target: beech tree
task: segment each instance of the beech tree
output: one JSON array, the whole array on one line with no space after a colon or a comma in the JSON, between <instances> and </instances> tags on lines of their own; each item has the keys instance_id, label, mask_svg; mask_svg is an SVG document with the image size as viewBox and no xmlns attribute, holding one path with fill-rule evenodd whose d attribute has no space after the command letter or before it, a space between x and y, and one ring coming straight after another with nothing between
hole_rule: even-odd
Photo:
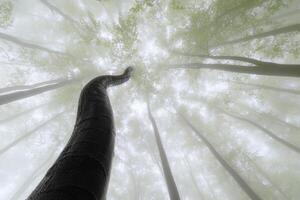
<instances>
[{"instance_id":1,"label":"beech tree","mask_svg":"<svg viewBox=\"0 0 300 200\"><path fill-rule=\"evenodd\" d=\"M164 174L165 181L167 185L170 199L173 200L180 200L180 196L174 179L168 160L167 156L162 143L161 138L159 134L158 128L156 124L155 120L151 112L149 102L147 102L148 116L151 122L152 127L154 131L156 143L158 148L161 161Z\"/></svg>"},{"instance_id":2,"label":"beech tree","mask_svg":"<svg viewBox=\"0 0 300 200\"><path fill-rule=\"evenodd\" d=\"M180 0L158 1L151 0L127 1L77 1L24 0L20 1L0 0L0 7L0 138L0 199L23 200L40 184L29 199L76 199L76 195L69 197L65 192L72 191L79 194L78 199L98 199L121 200L174 199L193 199L233 200L260 199L273 200L296 199L300 196L299 175L300 119L299 103L300 79L299 0ZM75 123L77 102L82 87L86 85L87 77L94 77L98 74L110 74L122 70L122 66L135 66L135 74L128 85L108 90L117 129L116 137L112 136L112 117L106 91L98 88L96 82L88 85L82 92L77 122ZM188 122L202 131L196 130L204 137L185 134L192 128L179 121L176 111L182 109L182 113L189 113ZM46 172L52 164L56 155L63 147L67 147L45 177ZM76 77L50 80L46 77L61 77L73 71ZM115 138L115 161L111 162L112 144ZM72 131L75 122L74 133L67 145L64 140ZM145 102L146 94L151 96L151 110ZM60 111L65 112L50 121ZM86 170L81 175L77 170ZM108 159L104 156L100 153L107 153ZM51 95L44 94L51 90Z\"/></svg>"},{"instance_id":3,"label":"beech tree","mask_svg":"<svg viewBox=\"0 0 300 200\"><path fill-rule=\"evenodd\" d=\"M62 87L68 84L72 83L78 79L75 78L73 79L62 79L54 80L27 86L20 86L4 88L0 89L3 91L7 91L3 94L4 93L0 94L0 105L6 104L15 101L25 98L29 97L45 92Z\"/></svg>"},{"instance_id":4,"label":"beech tree","mask_svg":"<svg viewBox=\"0 0 300 200\"><path fill-rule=\"evenodd\" d=\"M209 149L210 151L215 157L219 162L233 178L237 183L244 191L248 196L250 199L255 200L261 200L261 198L255 192L245 181L227 162L218 152L209 141L203 135L182 115L180 115L182 118L187 124L205 144Z\"/></svg>"},{"instance_id":5,"label":"beech tree","mask_svg":"<svg viewBox=\"0 0 300 200\"><path fill-rule=\"evenodd\" d=\"M109 179L111 162L114 149L114 141L115 133L113 121L112 111L106 90L107 87L124 83L130 78L133 68L128 67L122 75L114 76L107 75L98 77L89 82L82 91L79 102L76 121L73 133L68 143L56 161L47 173L41 182L29 197L28 200L43 200L58 199L62 198L66 200L75 198L88 200L101 199L105 199L106 192Z\"/></svg>"}]
</instances>

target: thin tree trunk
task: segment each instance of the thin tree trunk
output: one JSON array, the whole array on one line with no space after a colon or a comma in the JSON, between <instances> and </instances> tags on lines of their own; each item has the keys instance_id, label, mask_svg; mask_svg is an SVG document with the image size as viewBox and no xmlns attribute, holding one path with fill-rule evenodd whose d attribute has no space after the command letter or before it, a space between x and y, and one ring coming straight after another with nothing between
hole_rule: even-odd
<instances>
[{"instance_id":1,"label":"thin tree trunk","mask_svg":"<svg viewBox=\"0 0 300 200\"><path fill-rule=\"evenodd\" d=\"M296 32L300 31L300 24L293 24L295 25L291 25L265 32L248 36L241 38L233 40L228 41L223 43L218 44L212 47L213 48L219 47L222 46L235 44L243 42L246 42L251 40L258 39L271 36L275 36L281 34L289 33L292 32Z\"/></svg>"},{"instance_id":2,"label":"thin tree trunk","mask_svg":"<svg viewBox=\"0 0 300 200\"><path fill-rule=\"evenodd\" d=\"M260 166L256 164L254 160L251 159L248 155L243 153L243 157L245 157L257 170L261 175L263 175L264 178L277 190L285 200L289 200L290 199L281 189L277 184L273 182L271 178L262 170Z\"/></svg>"},{"instance_id":3,"label":"thin tree trunk","mask_svg":"<svg viewBox=\"0 0 300 200\"><path fill-rule=\"evenodd\" d=\"M168 65L167 67L173 68L192 69L208 69L224 71L231 72L247 74L263 75L270 76L277 76L296 77L300 77L300 68L298 67L282 67L278 66L274 67L270 66L245 66L241 65L223 64L212 64L194 63L191 63L187 64L182 64Z\"/></svg>"},{"instance_id":4,"label":"thin tree trunk","mask_svg":"<svg viewBox=\"0 0 300 200\"><path fill-rule=\"evenodd\" d=\"M148 114L150 120L155 134L155 137L159 152L161 161L163 167L164 175L168 190L169 196L171 200L180 200L180 198L178 190L171 170L169 164L166 153L165 152L159 133L158 128L155 121L154 117L152 115L150 107L149 102L147 102Z\"/></svg>"},{"instance_id":5,"label":"thin tree trunk","mask_svg":"<svg viewBox=\"0 0 300 200\"><path fill-rule=\"evenodd\" d=\"M246 182L227 162L227 161L223 159L221 155L220 155L209 141L184 117L186 116L180 115L182 118L187 124L205 144L211 152L219 162L233 178L236 182L243 190L248 196L250 199L255 200L262 200L255 192Z\"/></svg>"},{"instance_id":6,"label":"thin tree trunk","mask_svg":"<svg viewBox=\"0 0 300 200\"><path fill-rule=\"evenodd\" d=\"M41 86L35 87L31 85L23 87L27 87L32 89L21 90L23 91L18 91L6 94L0 94L0 105L6 104L11 102L15 101L29 97L45 92L59 88L64 86L73 82L78 79L60 79L57 81L53 81L53 83L48 85L44 85L45 82L41 83L38 83L43 86ZM48 81L46 82L47 84L48 82Z\"/></svg>"},{"instance_id":7,"label":"thin tree trunk","mask_svg":"<svg viewBox=\"0 0 300 200\"><path fill-rule=\"evenodd\" d=\"M0 38L4 40L8 41L23 47L35 50L45 51L44 52L56 54L66 56L67 54L63 52L58 51L47 48L39 45L30 43L17 38L18 37L11 36L5 33L0 32Z\"/></svg>"},{"instance_id":8,"label":"thin tree trunk","mask_svg":"<svg viewBox=\"0 0 300 200\"><path fill-rule=\"evenodd\" d=\"M300 91L292 89L279 88L277 87L269 86L260 84L252 83L245 83L237 81L227 81L229 82L240 85L255 87L256 89L260 89L269 90L277 92L282 92L295 95L300 95Z\"/></svg>"},{"instance_id":9,"label":"thin tree trunk","mask_svg":"<svg viewBox=\"0 0 300 200\"><path fill-rule=\"evenodd\" d=\"M11 148L20 142L34 134L34 133L52 121L56 119L65 112L60 112L44 122L32 130L26 133L9 144L4 147L5 148L0 149L0 156L10 149Z\"/></svg>"},{"instance_id":10,"label":"thin tree trunk","mask_svg":"<svg viewBox=\"0 0 300 200\"><path fill-rule=\"evenodd\" d=\"M273 139L287 147L292 150L298 153L300 153L300 148L275 135L274 133L268 130L262 126L253 121L242 117L237 115L232 114L220 108L218 108L216 109L227 115L231 117L248 123L252 125L260 130L264 133L266 134Z\"/></svg>"},{"instance_id":11,"label":"thin tree trunk","mask_svg":"<svg viewBox=\"0 0 300 200\"><path fill-rule=\"evenodd\" d=\"M112 110L107 93L106 88L110 86L121 84L129 80L131 73L133 69L129 66L122 75L114 76L99 76L88 83L82 90L79 102L76 122L72 135L64 149L54 164L49 170L41 182L28 198L28 200L56 200L60 199L67 200L99 200L105 199L107 187L109 181L110 171L114 147L114 139L115 135Z\"/></svg>"},{"instance_id":12,"label":"thin tree trunk","mask_svg":"<svg viewBox=\"0 0 300 200\"><path fill-rule=\"evenodd\" d=\"M21 85L11 86L3 88L0 88L0 94L6 93L10 93L15 92L22 90L29 90L34 88L41 87L47 85L54 84L61 81L64 81L64 79L55 79L57 80L52 80L38 83L30 85Z\"/></svg>"},{"instance_id":13,"label":"thin tree trunk","mask_svg":"<svg viewBox=\"0 0 300 200\"><path fill-rule=\"evenodd\" d=\"M188 159L185 158L188 156L184 155L184 159L187 167L188 167L188 171L190 175L190 177L197 192L199 196L198 196L200 200L203 199L201 200L205 199L199 188L198 184L192 171L192 169L190 163Z\"/></svg>"},{"instance_id":14,"label":"thin tree trunk","mask_svg":"<svg viewBox=\"0 0 300 200\"><path fill-rule=\"evenodd\" d=\"M179 54L180 55L196 57L203 58L207 58L217 60L226 60L239 61L248 63L253 64L257 66L262 66L262 67L266 66L279 67L296 67L300 68L300 65L298 64L282 64L270 62L261 61L256 59L244 57L238 56L216 56L199 54L195 54L176 52L174 51L175 54Z\"/></svg>"},{"instance_id":15,"label":"thin tree trunk","mask_svg":"<svg viewBox=\"0 0 300 200\"><path fill-rule=\"evenodd\" d=\"M59 9L55 6L51 4L46 0L41 0L39 1L53 12L57 13L65 19L71 23L75 24L79 23L78 22L72 19L72 18L65 14Z\"/></svg>"},{"instance_id":16,"label":"thin tree trunk","mask_svg":"<svg viewBox=\"0 0 300 200\"><path fill-rule=\"evenodd\" d=\"M44 103L37 106L33 108L31 108L29 109L16 114L17 115L13 115L1 120L0 119L0 124L2 124L10 121L17 118L30 113L35 111L36 110L40 109L40 108L45 106L49 104L49 102L45 103Z\"/></svg>"}]
</instances>

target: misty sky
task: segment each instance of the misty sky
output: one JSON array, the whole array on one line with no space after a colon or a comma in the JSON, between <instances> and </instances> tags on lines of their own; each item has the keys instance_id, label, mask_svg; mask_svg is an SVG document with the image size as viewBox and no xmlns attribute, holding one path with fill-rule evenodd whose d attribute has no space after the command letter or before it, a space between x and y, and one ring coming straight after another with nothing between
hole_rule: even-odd
<instances>
[{"instance_id":1,"label":"misty sky","mask_svg":"<svg viewBox=\"0 0 300 200\"><path fill-rule=\"evenodd\" d=\"M39 182L65 145L73 129L80 91L86 82L96 76L106 74L119 74L129 65L134 66L135 70L132 79L125 84L108 89L114 115L116 134L115 152L107 197L108 200L165 200L169 198L152 127L147 114L147 98L150 103L180 196L185 200L245 200L249 198L184 120L182 115L203 134L226 161L251 187L264 200L298 200L300 196L300 154L270 137L270 133L300 148L300 77L269 76L237 73L205 69L170 68L175 65L185 66L190 63L251 65L239 61L210 59L193 56L199 54L248 57L264 61L285 64L300 64L300 31L267 37L230 45L216 46L230 40L300 23L300 0L294 0L215 0L69 0L0 0L0 78L1 88L34 84L51 80L77 79L72 83L57 89L0 106L0 200L21 200L26 198ZM5 93L0 88L0 96Z\"/></svg>"}]
</instances>

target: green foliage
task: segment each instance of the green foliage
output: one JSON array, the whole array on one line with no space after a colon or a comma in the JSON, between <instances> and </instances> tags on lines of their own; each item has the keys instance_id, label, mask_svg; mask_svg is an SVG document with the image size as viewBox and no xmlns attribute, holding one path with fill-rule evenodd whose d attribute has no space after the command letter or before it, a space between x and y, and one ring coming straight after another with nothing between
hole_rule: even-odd
<instances>
[{"instance_id":1,"label":"green foliage","mask_svg":"<svg viewBox=\"0 0 300 200\"><path fill-rule=\"evenodd\" d=\"M3 0L1 1L0 2L0 26L1 28L5 28L9 26L13 23L13 15L12 17L13 11L13 5L11 1L7 0Z\"/></svg>"}]
</instances>

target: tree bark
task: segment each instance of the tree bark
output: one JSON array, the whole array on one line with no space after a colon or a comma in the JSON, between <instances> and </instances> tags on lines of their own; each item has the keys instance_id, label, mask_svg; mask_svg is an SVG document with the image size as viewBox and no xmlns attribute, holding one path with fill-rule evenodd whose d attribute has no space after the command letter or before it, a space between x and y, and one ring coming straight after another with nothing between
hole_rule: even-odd
<instances>
[{"instance_id":1,"label":"tree bark","mask_svg":"<svg viewBox=\"0 0 300 200\"><path fill-rule=\"evenodd\" d=\"M107 187L109 181L110 171L114 147L114 139L115 135L112 110L107 93L106 88L110 86L121 84L129 80L131 73L133 69L129 66L122 75L114 76L99 76L88 83L82 90L79 102L75 126L72 135L64 149L52 167L48 171L44 178L33 192L28 198L28 200L92 200L99 200L105 199Z\"/></svg>"},{"instance_id":2,"label":"tree bark","mask_svg":"<svg viewBox=\"0 0 300 200\"><path fill-rule=\"evenodd\" d=\"M296 153L300 153L300 148L294 145L279 137L272 132L268 130L262 126L253 121L242 117L234 114L232 114L220 108L218 108L216 109L227 115L231 117L248 123L262 131L262 132L266 134L273 139L287 147L292 150L296 152Z\"/></svg>"},{"instance_id":3,"label":"tree bark","mask_svg":"<svg viewBox=\"0 0 300 200\"><path fill-rule=\"evenodd\" d=\"M258 39L271 36L275 36L281 34L289 33L292 32L296 32L300 31L300 24L293 24L295 25L291 25L265 32L252 35L237 39L228 41L223 43L218 44L214 46L211 47L214 48L227 45L238 44L236 43L246 42L251 40Z\"/></svg>"},{"instance_id":4,"label":"tree bark","mask_svg":"<svg viewBox=\"0 0 300 200\"><path fill-rule=\"evenodd\" d=\"M227 161L223 159L221 155L220 155L209 141L184 117L186 116L180 115L181 117L193 131L199 138L203 141L210 151L215 157L219 162L233 178L236 182L248 196L250 199L255 200L262 200L255 192L246 182L227 162Z\"/></svg>"},{"instance_id":5,"label":"tree bark","mask_svg":"<svg viewBox=\"0 0 300 200\"><path fill-rule=\"evenodd\" d=\"M29 97L45 92L62 87L73 82L77 80L78 79L60 79L56 81L50 81L53 83L44 85L45 83L49 83L49 81L41 83L35 84L36 85L22 86L25 88L27 87L28 89L23 90L19 91L11 92L13 93L8 93L0 94L0 105L6 104L11 102L15 101Z\"/></svg>"},{"instance_id":6,"label":"tree bark","mask_svg":"<svg viewBox=\"0 0 300 200\"><path fill-rule=\"evenodd\" d=\"M151 122L153 130L154 130L156 142L159 152L162 165L165 179L167 185L169 196L171 200L180 200L180 198L178 190L171 170L169 164L166 153L163 146L159 133L158 128L155 121L154 117L152 115L150 107L149 102L147 102L148 116Z\"/></svg>"},{"instance_id":7,"label":"tree bark","mask_svg":"<svg viewBox=\"0 0 300 200\"><path fill-rule=\"evenodd\" d=\"M190 63L188 64L184 64L168 65L168 67L172 68L193 69L209 69L223 71L239 73L248 74L262 75L269 76L277 76L296 77L300 77L300 68L298 67L285 67L275 66L277 67L269 66L245 66L241 65L223 64L212 64L194 63Z\"/></svg>"}]
</instances>

